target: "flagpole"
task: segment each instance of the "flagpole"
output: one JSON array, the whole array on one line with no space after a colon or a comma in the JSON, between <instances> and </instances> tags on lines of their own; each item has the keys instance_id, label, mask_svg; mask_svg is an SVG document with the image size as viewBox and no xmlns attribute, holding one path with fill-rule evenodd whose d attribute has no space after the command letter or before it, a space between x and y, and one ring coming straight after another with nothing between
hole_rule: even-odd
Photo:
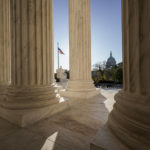
<instances>
[{"instance_id":1,"label":"flagpole","mask_svg":"<svg viewBox=\"0 0 150 150\"><path fill-rule=\"evenodd\" d=\"M58 70L59 68L59 52L58 47L59 49L59 43L57 43L57 47L58 59Z\"/></svg>"}]
</instances>

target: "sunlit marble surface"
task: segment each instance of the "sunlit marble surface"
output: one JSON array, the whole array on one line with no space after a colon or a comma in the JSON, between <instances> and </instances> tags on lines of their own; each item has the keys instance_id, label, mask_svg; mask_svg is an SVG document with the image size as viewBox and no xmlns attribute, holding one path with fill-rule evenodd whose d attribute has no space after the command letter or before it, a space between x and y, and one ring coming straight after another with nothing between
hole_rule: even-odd
<instances>
[{"instance_id":1,"label":"sunlit marble surface","mask_svg":"<svg viewBox=\"0 0 150 150\"><path fill-rule=\"evenodd\" d=\"M114 95L118 90L105 90L101 89L102 95L93 99L87 100L80 103L74 106L70 105L69 109L62 113L46 119L26 128L21 128L14 125L0 118L0 150L90 150L90 144L92 140L95 136L98 131L107 121L108 115L111 110L114 103L113 99Z\"/></svg>"}]
</instances>

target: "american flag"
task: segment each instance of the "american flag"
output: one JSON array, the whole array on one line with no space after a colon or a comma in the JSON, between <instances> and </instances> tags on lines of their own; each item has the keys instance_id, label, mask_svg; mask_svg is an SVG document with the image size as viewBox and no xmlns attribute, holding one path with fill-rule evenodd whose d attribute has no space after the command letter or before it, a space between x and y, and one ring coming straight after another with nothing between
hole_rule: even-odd
<instances>
[{"instance_id":1,"label":"american flag","mask_svg":"<svg viewBox=\"0 0 150 150\"><path fill-rule=\"evenodd\" d=\"M58 47L58 50L59 54L63 54L64 56L64 52Z\"/></svg>"}]
</instances>

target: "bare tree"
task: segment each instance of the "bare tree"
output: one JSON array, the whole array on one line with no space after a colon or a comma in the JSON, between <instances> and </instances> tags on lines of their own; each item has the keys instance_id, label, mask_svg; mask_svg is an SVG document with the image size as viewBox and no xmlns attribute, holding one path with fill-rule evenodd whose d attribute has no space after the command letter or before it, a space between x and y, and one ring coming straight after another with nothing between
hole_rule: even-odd
<instances>
[{"instance_id":1,"label":"bare tree","mask_svg":"<svg viewBox=\"0 0 150 150\"><path fill-rule=\"evenodd\" d=\"M106 61L102 61L104 62L98 62L93 65L93 70L97 70L102 71L106 69Z\"/></svg>"}]
</instances>

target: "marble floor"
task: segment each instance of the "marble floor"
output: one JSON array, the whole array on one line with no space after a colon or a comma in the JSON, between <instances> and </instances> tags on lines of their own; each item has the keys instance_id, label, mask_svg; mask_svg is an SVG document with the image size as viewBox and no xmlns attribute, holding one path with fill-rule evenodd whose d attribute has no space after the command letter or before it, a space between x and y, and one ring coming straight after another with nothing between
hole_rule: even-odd
<instances>
[{"instance_id":1,"label":"marble floor","mask_svg":"<svg viewBox=\"0 0 150 150\"><path fill-rule=\"evenodd\" d=\"M92 140L95 136L99 129L106 123L109 113L112 109L114 102L113 97L119 90L110 90L102 89L101 91L102 95L93 99L88 100L81 102L74 106L70 106L70 108L64 112L56 115L52 117L41 121L31 126L25 128L21 128L14 125L0 118L0 150L90 150L90 144Z\"/></svg>"}]
</instances>

